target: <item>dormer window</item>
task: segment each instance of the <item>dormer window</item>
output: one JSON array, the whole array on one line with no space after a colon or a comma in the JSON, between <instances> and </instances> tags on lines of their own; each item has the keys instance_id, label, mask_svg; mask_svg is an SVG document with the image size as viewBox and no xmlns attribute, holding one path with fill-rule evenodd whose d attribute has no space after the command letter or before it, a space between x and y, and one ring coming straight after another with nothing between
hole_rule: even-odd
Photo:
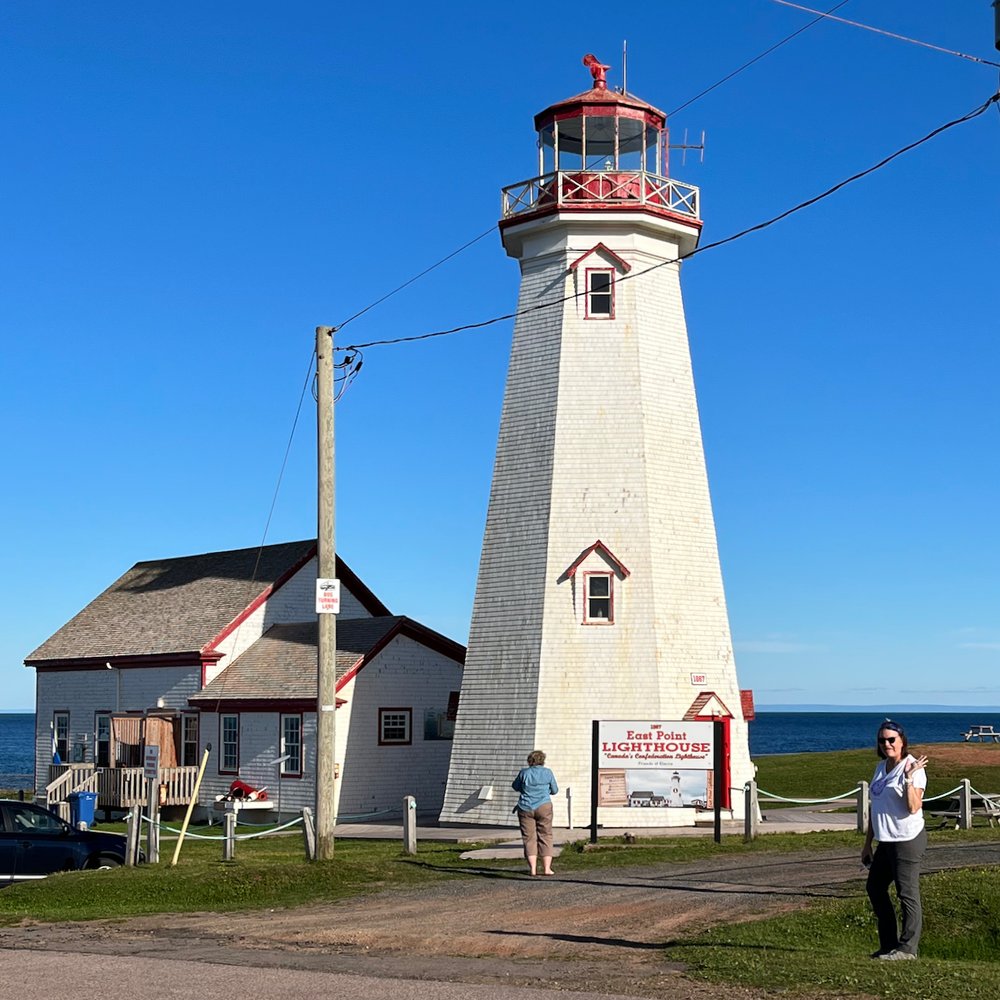
<instances>
[{"instance_id":1,"label":"dormer window","mask_svg":"<svg viewBox=\"0 0 1000 1000\"><path fill-rule=\"evenodd\" d=\"M613 625L615 621L615 584L626 580L631 573L606 545L598 539L582 551L559 578L558 582L574 581L571 590L576 619L581 625ZM620 605L620 613L625 605Z\"/></svg>"},{"instance_id":2,"label":"dormer window","mask_svg":"<svg viewBox=\"0 0 1000 1000\"><path fill-rule=\"evenodd\" d=\"M585 607L584 616L584 622L590 624L613 624L613 573L587 572L584 576L584 603Z\"/></svg>"},{"instance_id":3,"label":"dormer window","mask_svg":"<svg viewBox=\"0 0 1000 1000\"><path fill-rule=\"evenodd\" d=\"M587 306L586 315L588 319L614 319L614 269L607 269L590 269L586 270L587 294Z\"/></svg>"}]
</instances>

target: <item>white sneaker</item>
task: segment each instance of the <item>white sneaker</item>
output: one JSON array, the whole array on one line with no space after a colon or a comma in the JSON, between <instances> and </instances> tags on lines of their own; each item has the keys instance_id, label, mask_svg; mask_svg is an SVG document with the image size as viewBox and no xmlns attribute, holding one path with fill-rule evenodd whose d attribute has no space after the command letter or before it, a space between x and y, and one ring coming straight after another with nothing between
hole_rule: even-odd
<instances>
[{"instance_id":1,"label":"white sneaker","mask_svg":"<svg viewBox=\"0 0 1000 1000\"><path fill-rule=\"evenodd\" d=\"M917 956L915 954L897 949L895 949L879 956L880 960L892 961L901 960L916 960Z\"/></svg>"}]
</instances>

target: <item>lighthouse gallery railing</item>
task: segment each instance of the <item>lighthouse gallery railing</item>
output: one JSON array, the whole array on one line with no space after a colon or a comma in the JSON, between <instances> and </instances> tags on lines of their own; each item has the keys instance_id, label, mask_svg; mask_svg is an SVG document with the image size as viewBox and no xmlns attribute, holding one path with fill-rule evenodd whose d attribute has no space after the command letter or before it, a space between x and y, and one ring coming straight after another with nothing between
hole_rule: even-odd
<instances>
[{"instance_id":1,"label":"lighthouse gallery railing","mask_svg":"<svg viewBox=\"0 0 1000 1000\"><path fill-rule=\"evenodd\" d=\"M699 189L695 186L643 171L602 170L592 171L556 171L502 188L502 215L504 219L547 208L602 204L647 206L698 219L699 215Z\"/></svg>"}]
</instances>

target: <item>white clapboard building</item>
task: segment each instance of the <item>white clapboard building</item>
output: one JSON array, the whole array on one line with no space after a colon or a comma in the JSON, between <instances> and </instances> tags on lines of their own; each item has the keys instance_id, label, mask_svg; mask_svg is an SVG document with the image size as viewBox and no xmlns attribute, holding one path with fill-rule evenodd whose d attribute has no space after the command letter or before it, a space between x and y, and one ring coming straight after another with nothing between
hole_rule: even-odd
<instances>
[{"instance_id":1,"label":"white clapboard building","mask_svg":"<svg viewBox=\"0 0 1000 1000\"><path fill-rule=\"evenodd\" d=\"M562 788L571 788L575 825L589 821L592 720L722 720L726 735L725 804L752 774L747 737L753 699L738 686L704 458L680 284L680 258L696 248L701 230L697 189L667 176L668 136L663 112L631 95L607 90L601 65L590 57L593 88L541 111L535 118L539 151L536 177L504 189L500 230L504 248L521 266L521 287L442 822L508 824L516 797L509 784L532 748L544 750ZM649 808L667 797L639 787L634 800L644 806L602 808L599 823L612 826L688 825L695 822L696 808ZM568 821L565 797L556 801L556 824ZM736 792L730 804L742 815L742 797Z\"/></svg>"},{"instance_id":2,"label":"white clapboard building","mask_svg":"<svg viewBox=\"0 0 1000 1000\"><path fill-rule=\"evenodd\" d=\"M271 812L289 813L314 804L317 682L316 543L304 541L137 563L24 660L36 673L36 791L52 805L74 790L96 791L98 808L118 809L147 800L142 766L145 748L158 745L164 805L187 803L203 753L211 746L199 801L206 810L238 780L267 794ZM340 558L336 559L342 606L337 625L336 812L343 819L402 813L404 795L415 795L419 811L436 812L441 806L461 679L464 647L406 617L394 616ZM269 806L257 804L264 820Z\"/></svg>"}]
</instances>

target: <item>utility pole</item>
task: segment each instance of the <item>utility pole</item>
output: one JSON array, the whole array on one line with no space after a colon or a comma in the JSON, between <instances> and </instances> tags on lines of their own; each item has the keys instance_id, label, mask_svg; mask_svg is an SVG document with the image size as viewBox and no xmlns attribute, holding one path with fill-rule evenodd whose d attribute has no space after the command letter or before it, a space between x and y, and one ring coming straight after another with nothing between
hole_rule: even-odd
<instances>
[{"instance_id":1,"label":"utility pole","mask_svg":"<svg viewBox=\"0 0 1000 1000\"><path fill-rule=\"evenodd\" d=\"M320 613L318 617L318 672L316 762L316 860L329 860L334 854L335 799L336 693L336 614ZM336 576L335 535L335 442L333 376L334 327L318 326L316 330L317 392L318 520L318 580L330 580Z\"/></svg>"}]
</instances>

